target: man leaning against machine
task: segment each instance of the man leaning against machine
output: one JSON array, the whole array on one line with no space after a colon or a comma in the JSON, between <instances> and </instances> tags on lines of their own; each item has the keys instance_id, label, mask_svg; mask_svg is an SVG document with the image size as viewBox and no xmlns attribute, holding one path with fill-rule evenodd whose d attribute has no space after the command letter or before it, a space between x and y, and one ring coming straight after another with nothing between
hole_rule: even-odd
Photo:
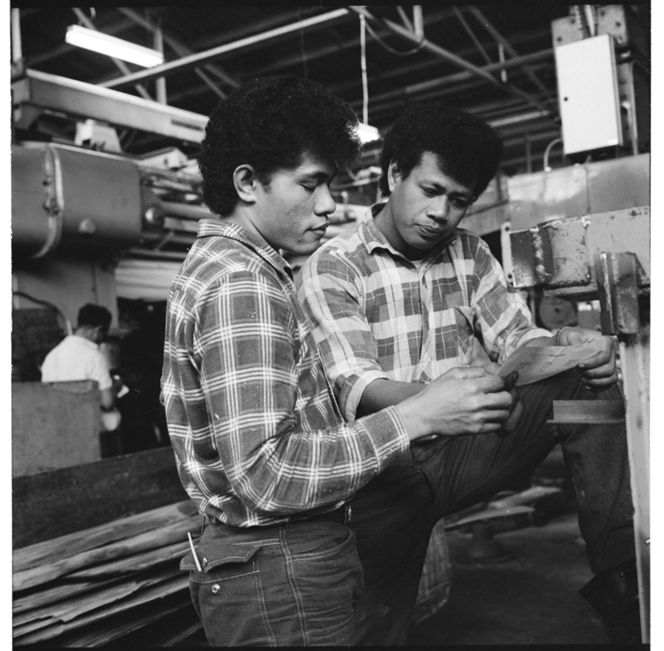
<instances>
[{"instance_id":1,"label":"man leaning against machine","mask_svg":"<svg viewBox=\"0 0 664 651\"><path fill-rule=\"evenodd\" d=\"M162 387L169 432L182 484L205 517L204 529L192 553L183 559L181 567L189 572L192 599L211 645L349 645L354 635L353 606L363 582L347 500L362 486L390 466L407 459L410 441L445 429L445 381L435 381L412 397L348 424L343 420L322 366L309 321L297 298L291 269L279 251L308 255L318 247L335 206L328 187L337 172L358 157L357 117L346 104L316 84L293 77L263 77L237 88L215 108L207 125L200 163L206 205L218 217L201 221L197 237L171 287L168 301ZM502 422L514 405L504 379L486 377L483 400Z\"/></svg>"},{"instance_id":2,"label":"man leaning against machine","mask_svg":"<svg viewBox=\"0 0 664 651\"><path fill-rule=\"evenodd\" d=\"M595 331L566 326L555 335L535 326L523 298L506 282L503 271L483 240L459 226L469 207L482 194L497 171L502 151L502 141L488 124L467 113L441 104L416 105L400 117L384 137L380 186L386 202L375 204L355 228L329 241L308 259L300 274L299 296L311 318L329 380L348 423L422 394L433 381L442 389L443 426L434 437L413 440L409 462L394 464L364 486L350 500L365 584L356 613L355 644L404 644L432 526L444 516L488 498L507 486L512 477L535 468L558 442L573 478L579 507L579 522L594 577L580 592L598 612L609 637L616 642L640 642L632 513L624 425L547 425L552 400L591 399L598 394L620 399L613 340ZM573 370L512 390L513 404L501 408L486 402L501 388L496 369L513 351L526 346L574 346L596 339L597 353Z\"/></svg>"}]
</instances>

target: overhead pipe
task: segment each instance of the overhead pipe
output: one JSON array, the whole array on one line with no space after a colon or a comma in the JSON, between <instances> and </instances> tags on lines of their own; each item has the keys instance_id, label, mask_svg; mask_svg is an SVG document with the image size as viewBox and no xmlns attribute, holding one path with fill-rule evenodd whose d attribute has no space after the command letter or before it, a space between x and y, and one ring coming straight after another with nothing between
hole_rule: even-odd
<instances>
[{"instance_id":1,"label":"overhead pipe","mask_svg":"<svg viewBox=\"0 0 664 651\"><path fill-rule=\"evenodd\" d=\"M318 26L347 17L350 13L349 9L343 8L267 31L261 34L251 36L173 61L104 82L100 85L107 88L118 88L168 75L174 72L181 72L201 65L223 55L240 50L302 30Z\"/></svg>"},{"instance_id":2,"label":"overhead pipe","mask_svg":"<svg viewBox=\"0 0 664 651\"><path fill-rule=\"evenodd\" d=\"M494 27L479 8L475 6L470 6L469 10L476 18L487 30L500 45L514 58L518 58L519 56L507 39ZM524 65L523 69L540 91L548 97L551 96L547 88L542 82L528 67Z\"/></svg>"},{"instance_id":3,"label":"overhead pipe","mask_svg":"<svg viewBox=\"0 0 664 651\"><path fill-rule=\"evenodd\" d=\"M475 73L464 71L440 78L414 84L392 91L377 95L372 95L372 104L375 110L379 102L392 99L403 98L432 89L466 81L476 78ZM553 59L554 53L554 49L548 49L511 59L501 63L499 62L485 66L480 69L489 72L498 71L504 69L521 66L525 63L532 63L549 58ZM350 106L355 106L352 102Z\"/></svg>"},{"instance_id":4,"label":"overhead pipe","mask_svg":"<svg viewBox=\"0 0 664 651\"><path fill-rule=\"evenodd\" d=\"M307 53L307 59L309 62L329 55L333 55L345 48L350 48L358 46L360 41L359 34L354 36L346 37L341 41L332 45L328 45L308 48ZM275 67L284 68L299 63L301 59L301 54L290 55L275 59L269 65L260 67L254 70L252 74L259 76L270 73ZM427 28L452 16L451 10L447 9L440 11L430 11L427 15ZM390 33L386 27L381 25L381 29L376 31L381 37ZM381 78L389 77L391 73L387 72ZM415 66L416 70L420 66Z\"/></svg>"},{"instance_id":5,"label":"overhead pipe","mask_svg":"<svg viewBox=\"0 0 664 651\"><path fill-rule=\"evenodd\" d=\"M364 15L367 19L379 24L384 24L401 37L417 45L422 45L422 49L426 50L483 79L491 84L508 93L520 97L537 108L551 112L549 108L531 95L511 85L501 82L483 69L476 66L447 50L426 40L422 41L413 34L396 23L387 19L378 19L363 7L353 6L350 9L358 14Z\"/></svg>"},{"instance_id":6,"label":"overhead pipe","mask_svg":"<svg viewBox=\"0 0 664 651\"><path fill-rule=\"evenodd\" d=\"M176 52L179 57L187 56L193 54L193 50L184 45L162 28L163 40ZM235 79L218 67L210 64L205 67L207 71L213 74L221 81L234 88L240 84ZM117 10L125 15L137 23L148 29L152 29L151 23L137 12L129 8L118 7ZM212 91L222 98L226 98L226 94L218 88L216 83L208 76L205 71L199 68L195 68L194 71Z\"/></svg>"},{"instance_id":7,"label":"overhead pipe","mask_svg":"<svg viewBox=\"0 0 664 651\"><path fill-rule=\"evenodd\" d=\"M488 64L492 64L492 60L466 20L459 8L456 6L453 7L456 16L475 45L476 47L481 53Z\"/></svg>"},{"instance_id":8,"label":"overhead pipe","mask_svg":"<svg viewBox=\"0 0 664 651\"><path fill-rule=\"evenodd\" d=\"M89 29L99 31L92 21L84 13L80 8L72 7L72 10L83 25ZM124 74L130 74L130 67L123 61L114 57L109 57L116 67ZM145 87L136 83L135 88L141 97L148 100L152 100L153 99L145 88Z\"/></svg>"}]
</instances>

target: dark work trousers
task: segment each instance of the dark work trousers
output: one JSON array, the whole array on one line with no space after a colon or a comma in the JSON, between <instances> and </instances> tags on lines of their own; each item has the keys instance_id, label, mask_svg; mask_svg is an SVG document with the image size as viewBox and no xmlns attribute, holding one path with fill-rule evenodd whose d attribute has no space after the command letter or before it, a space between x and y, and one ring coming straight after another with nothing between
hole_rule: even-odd
<instances>
[{"instance_id":1,"label":"dark work trousers","mask_svg":"<svg viewBox=\"0 0 664 651\"><path fill-rule=\"evenodd\" d=\"M211 646L350 646L354 629L353 608L362 587L362 569L356 552L354 532L341 521L318 519L300 521L289 524L244 528L232 527L218 522L206 526L196 547L200 571L191 552L182 561L180 567L190 572L190 591L194 606L203 623L207 639Z\"/></svg>"},{"instance_id":2,"label":"dark work trousers","mask_svg":"<svg viewBox=\"0 0 664 651\"><path fill-rule=\"evenodd\" d=\"M354 643L365 645L405 644L431 529L440 518L487 499L506 487L511 478L534 469L548 454L557 443L561 443L566 465L572 476L579 508L579 523L591 569L596 573L634 558L633 511L624 425L553 425L545 422L552 418L552 400L621 399L617 386L599 394L590 392L578 382L578 373L573 370L533 384L518 388L526 410L518 429L502 439L494 433L474 436L440 437L432 442L412 446L410 456L393 465L359 491L352 500L351 526L356 532L358 550L363 567L365 588L355 611L356 626Z\"/></svg>"}]
</instances>

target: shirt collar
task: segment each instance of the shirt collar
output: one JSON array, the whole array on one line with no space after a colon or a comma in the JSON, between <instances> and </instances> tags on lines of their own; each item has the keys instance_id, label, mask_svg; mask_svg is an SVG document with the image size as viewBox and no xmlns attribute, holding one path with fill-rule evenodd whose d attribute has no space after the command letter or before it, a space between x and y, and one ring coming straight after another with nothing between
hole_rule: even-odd
<instances>
[{"instance_id":1,"label":"shirt collar","mask_svg":"<svg viewBox=\"0 0 664 651\"><path fill-rule=\"evenodd\" d=\"M293 271L288 263L260 234L252 232L233 222L228 222L221 219L201 219L199 223L197 238L214 237L225 237L238 241L249 248L280 272L293 279Z\"/></svg>"},{"instance_id":2,"label":"shirt collar","mask_svg":"<svg viewBox=\"0 0 664 651\"><path fill-rule=\"evenodd\" d=\"M390 252L394 256L406 260L408 259L393 247L382 232L378 228L375 223L374 218L383 208L387 203L381 202L372 205L362 216L359 231L360 238L370 254L376 249L384 249ZM424 263L428 263L439 257L443 253L447 246L457 238L458 234L456 229L449 238L427 252L422 261Z\"/></svg>"},{"instance_id":3,"label":"shirt collar","mask_svg":"<svg viewBox=\"0 0 664 651\"><path fill-rule=\"evenodd\" d=\"M80 345L86 346L92 349L99 350L99 345L87 338L80 335L73 334L68 336L68 338L73 338Z\"/></svg>"}]
</instances>

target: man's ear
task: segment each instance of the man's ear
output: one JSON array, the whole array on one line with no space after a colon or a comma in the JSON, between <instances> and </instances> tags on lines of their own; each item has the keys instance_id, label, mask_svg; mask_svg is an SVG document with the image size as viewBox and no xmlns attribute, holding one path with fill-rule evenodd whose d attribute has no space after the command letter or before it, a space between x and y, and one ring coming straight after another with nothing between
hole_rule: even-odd
<instances>
[{"instance_id":1,"label":"man's ear","mask_svg":"<svg viewBox=\"0 0 664 651\"><path fill-rule=\"evenodd\" d=\"M255 203L256 199L256 193L257 187L260 183L255 170L250 164L242 164L235 169L233 173L233 181L236 192L241 200L248 203Z\"/></svg>"},{"instance_id":2,"label":"man's ear","mask_svg":"<svg viewBox=\"0 0 664 651\"><path fill-rule=\"evenodd\" d=\"M393 192L397 181L402 179L396 162L393 159L388 166L387 177L388 185L390 192Z\"/></svg>"}]
</instances>

